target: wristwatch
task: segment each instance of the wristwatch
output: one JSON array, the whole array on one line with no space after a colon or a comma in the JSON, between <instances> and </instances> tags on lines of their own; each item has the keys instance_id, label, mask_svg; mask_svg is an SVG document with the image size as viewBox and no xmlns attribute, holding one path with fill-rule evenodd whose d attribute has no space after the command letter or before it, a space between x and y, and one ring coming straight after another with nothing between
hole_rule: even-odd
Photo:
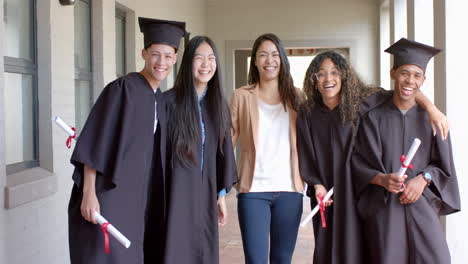
<instances>
[{"instance_id":1,"label":"wristwatch","mask_svg":"<svg viewBox=\"0 0 468 264\"><path fill-rule=\"evenodd\" d=\"M432 177L430 173L429 172L425 172L423 175L423 176L427 183L427 187L428 186L432 183Z\"/></svg>"}]
</instances>

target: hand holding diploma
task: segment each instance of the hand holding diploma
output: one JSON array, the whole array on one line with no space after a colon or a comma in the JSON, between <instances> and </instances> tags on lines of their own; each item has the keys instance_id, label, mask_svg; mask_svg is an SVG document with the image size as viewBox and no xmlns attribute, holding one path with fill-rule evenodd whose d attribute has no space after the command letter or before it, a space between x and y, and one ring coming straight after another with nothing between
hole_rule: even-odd
<instances>
[{"instance_id":1,"label":"hand holding diploma","mask_svg":"<svg viewBox=\"0 0 468 264\"><path fill-rule=\"evenodd\" d=\"M400 204L408 204L413 203L419 199L427 184L425 180L422 175L417 175L419 176L412 178L409 182L408 180L407 186L403 188L403 193L400 197ZM401 177L405 174L407 167L412 168L411 162L421 143L421 139L415 138L406 156L403 155L400 159L402 165L398 171L397 175Z\"/></svg>"},{"instance_id":2,"label":"hand holding diploma","mask_svg":"<svg viewBox=\"0 0 468 264\"><path fill-rule=\"evenodd\" d=\"M300 225L301 227L305 227L305 226L313 217L319 210L320 208L320 202L318 205L314 207L314 208L308 216L302 221ZM322 197L321 203L326 203L330 198L333 194L334 188L332 187L326 194L323 198ZM322 223L323 224L324 224L323 220Z\"/></svg>"},{"instance_id":3,"label":"hand holding diploma","mask_svg":"<svg viewBox=\"0 0 468 264\"><path fill-rule=\"evenodd\" d=\"M94 224L98 224L97 223L95 219L95 212L100 212L100 206L97 198L95 193L93 192L86 192L88 193L83 193L83 196L80 209L81 209L81 214L84 219Z\"/></svg>"},{"instance_id":4,"label":"hand holding diploma","mask_svg":"<svg viewBox=\"0 0 468 264\"><path fill-rule=\"evenodd\" d=\"M380 173L371 179L370 183L373 184L379 185L383 187L388 191L394 193L399 193L405 190L405 180L407 177L406 172L407 168L412 168L411 162L413 158L421 143L421 141L417 138L415 138L406 156L402 155L400 158L401 166L398 172L386 174Z\"/></svg>"},{"instance_id":5,"label":"hand holding diploma","mask_svg":"<svg viewBox=\"0 0 468 264\"><path fill-rule=\"evenodd\" d=\"M105 237L105 244L106 253L109 253L109 242L108 233L112 235L115 239L119 241L125 248L129 248L131 244L131 242L119 231L102 216L97 212L95 212L95 218L96 222L100 224Z\"/></svg>"},{"instance_id":6,"label":"hand holding diploma","mask_svg":"<svg viewBox=\"0 0 468 264\"><path fill-rule=\"evenodd\" d=\"M374 178L371 182L371 183L382 186L383 187L389 192L394 193L396 194L401 192L403 188L402 188L407 177L407 175L403 175L401 178L397 173L392 173L386 174L378 173Z\"/></svg>"},{"instance_id":7,"label":"hand holding diploma","mask_svg":"<svg viewBox=\"0 0 468 264\"><path fill-rule=\"evenodd\" d=\"M108 223L106 219L100 215L100 208L95 189L96 170L85 165L84 168L83 197L81 204L81 214L86 220L95 224L97 223L101 225L101 228L104 235L105 241L105 250L108 255L109 251L109 241L108 232L115 238L123 245L127 248L130 246L131 242L116 229L115 227Z\"/></svg>"},{"instance_id":8,"label":"hand holding diploma","mask_svg":"<svg viewBox=\"0 0 468 264\"><path fill-rule=\"evenodd\" d=\"M401 156L400 159L402 165L397 173L397 174L399 177L403 177L408 167L410 168L414 167L410 164L421 143L421 140L417 138L415 138L406 156L404 155Z\"/></svg>"},{"instance_id":9,"label":"hand holding diploma","mask_svg":"<svg viewBox=\"0 0 468 264\"><path fill-rule=\"evenodd\" d=\"M314 184L315 193L315 197L317 201L317 202L319 205L322 200L325 207L328 207L332 205L333 201L331 198L326 201L323 201L323 199L327 193L326 187L321 184L316 184L315 186Z\"/></svg>"},{"instance_id":10,"label":"hand holding diploma","mask_svg":"<svg viewBox=\"0 0 468 264\"><path fill-rule=\"evenodd\" d=\"M421 143L421 139L415 138L406 156L402 155L400 158L401 166L398 172L397 171L397 176L401 178L402 180L403 176L405 179L407 176L405 175L407 168L413 168L413 166L411 162ZM405 186L404 182L401 186L401 187L400 191L404 191L405 187Z\"/></svg>"},{"instance_id":11,"label":"hand holding diploma","mask_svg":"<svg viewBox=\"0 0 468 264\"><path fill-rule=\"evenodd\" d=\"M103 217L99 214L99 204L95 194L94 195L84 195L81 208L82 215L86 220L91 222L95 224L101 224L101 229L104 235L105 245L105 250L107 255L110 251L109 243L110 244L108 233L110 234L121 243L124 247L128 248L130 246L131 242L121 233ZM92 209L96 207L96 210Z\"/></svg>"}]
</instances>

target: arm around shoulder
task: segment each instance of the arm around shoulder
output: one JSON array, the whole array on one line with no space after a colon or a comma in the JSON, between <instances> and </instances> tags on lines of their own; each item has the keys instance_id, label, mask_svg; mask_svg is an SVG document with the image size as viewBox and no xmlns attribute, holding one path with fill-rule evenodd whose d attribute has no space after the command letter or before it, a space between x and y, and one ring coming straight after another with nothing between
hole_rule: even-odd
<instances>
[{"instance_id":1,"label":"arm around shoulder","mask_svg":"<svg viewBox=\"0 0 468 264\"><path fill-rule=\"evenodd\" d=\"M432 128L433 136L437 134L438 129L443 139L446 140L448 135L449 129L448 119L422 92L418 90L416 97L416 101L418 105L419 105L428 112Z\"/></svg>"}]
</instances>

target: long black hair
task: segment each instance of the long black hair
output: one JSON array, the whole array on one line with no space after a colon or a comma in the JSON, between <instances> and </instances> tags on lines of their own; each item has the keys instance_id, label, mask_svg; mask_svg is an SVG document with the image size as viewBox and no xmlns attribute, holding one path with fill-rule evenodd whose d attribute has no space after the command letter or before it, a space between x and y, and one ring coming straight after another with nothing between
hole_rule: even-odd
<instances>
[{"instance_id":1,"label":"long black hair","mask_svg":"<svg viewBox=\"0 0 468 264\"><path fill-rule=\"evenodd\" d=\"M215 130L218 135L220 146L224 143L226 133L230 126L230 115L228 106L223 95L223 90L217 49L213 41L209 38L205 36L196 36L190 40L184 52L180 68L173 88L175 91L175 99L174 120L171 120L174 139L172 145L173 150L180 160L182 160L185 164L194 163L195 153L200 150L196 150L196 140L201 138L200 120L198 106L198 97L195 89L193 72L192 68L196 50L201 44L206 43L212 47L216 60L216 71L207 86L207 90L204 99L207 106L208 114L215 125Z\"/></svg>"},{"instance_id":2,"label":"long black hair","mask_svg":"<svg viewBox=\"0 0 468 264\"><path fill-rule=\"evenodd\" d=\"M288 105L296 111L298 111L300 100L295 88L292 77L290 73L290 67L282 41L274 34L270 33L266 33L258 37L255 41L252 49L250 65L248 77L248 85L259 84L260 78L258 69L255 63L257 52L261 44L265 41L270 41L274 43L279 53L281 63L280 67L278 84L280 99L284 106Z\"/></svg>"},{"instance_id":3,"label":"long black hair","mask_svg":"<svg viewBox=\"0 0 468 264\"><path fill-rule=\"evenodd\" d=\"M304 81L303 89L307 99L305 103L306 109L311 110L316 104L323 103L322 96L318 89L318 82L315 78L315 74L319 72L321 65L326 58L330 59L341 73L341 89L339 103L340 116L343 123L348 121L353 122L355 121L359 107L363 99L382 89L365 85L344 57L340 54L334 51L326 51L316 56L312 61L307 69Z\"/></svg>"}]
</instances>

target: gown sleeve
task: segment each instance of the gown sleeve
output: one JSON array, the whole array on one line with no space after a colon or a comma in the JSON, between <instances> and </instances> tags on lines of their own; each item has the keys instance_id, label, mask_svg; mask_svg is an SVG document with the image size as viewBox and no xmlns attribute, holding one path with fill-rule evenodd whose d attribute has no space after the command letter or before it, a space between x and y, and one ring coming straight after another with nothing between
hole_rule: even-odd
<instances>
[{"instance_id":1,"label":"gown sleeve","mask_svg":"<svg viewBox=\"0 0 468 264\"><path fill-rule=\"evenodd\" d=\"M385 204L388 192L381 186L370 184L371 179L376 175L380 173L387 173L382 162L382 147L380 138L381 134L378 128L378 124L371 112L364 116L361 120L354 147L351 164L352 166L353 180L354 188L357 200L357 207L359 215L363 218L366 218L374 213Z\"/></svg>"},{"instance_id":2,"label":"gown sleeve","mask_svg":"<svg viewBox=\"0 0 468 264\"><path fill-rule=\"evenodd\" d=\"M128 106L128 98L124 87L125 83L121 78L106 86L93 107L82 131L81 131L71 158L71 163L76 167L72 177L76 185L81 189L83 183L84 165L96 169L96 190L101 191L114 188L113 175L117 157L120 137L125 117L129 115Z\"/></svg>"},{"instance_id":3,"label":"gown sleeve","mask_svg":"<svg viewBox=\"0 0 468 264\"><path fill-rule=\"evenodd\" d=\"M437 204L438 204L440 215L446 215L460 211L460 198L457 178L453 158L451 146L450 137L446 140L442 139L439 133L434 138L434 142L431 147L431 161L427 167L423 169L420 173L430 173L432 180L432 184L426 188L425 192L430 191L434 199L438 200Z\"/></svg>"},{"instance_id":4,"label":"gown sleeve","mask_svg":"<svg viewBox=\"0 0 468 264\"><path fill-rule=\"evenodd\" d=\"M299 164L300 175L310 188L317 184L323 184L318 174L315 163L315 153L312 138L310 132L310 127L307 118L308 118L307 111L304 107L298 112L297 125L297 145Z\"/></svg>"},{"instance_id":5,"label":"gown sleeve","mask_svg":"<svg viewBox=\"0 0 468 264\"><path fill-rule=\"evenodd\" d=\"M217 162L217 189L218 193L224 189L228 193L232 187L237 181L237 168L236 163L233 146L233 142L231 134L231 119L229 118L227 119L228 124L223 142L218 148L216 156Z\"/></svg>"},{"instance_id":6,"label":"gown sleeve","mask_svg":"<svg viewBox=\"0 0 468 264\"><path fill-rule=\"evenodd\" d=\"M359 111L362 116L364 115L371 110L391 99L393 95L393 91L386 90L382 88L378 88L375 92L364 98L361 103Z\"/></svg>"}]
</instances>

